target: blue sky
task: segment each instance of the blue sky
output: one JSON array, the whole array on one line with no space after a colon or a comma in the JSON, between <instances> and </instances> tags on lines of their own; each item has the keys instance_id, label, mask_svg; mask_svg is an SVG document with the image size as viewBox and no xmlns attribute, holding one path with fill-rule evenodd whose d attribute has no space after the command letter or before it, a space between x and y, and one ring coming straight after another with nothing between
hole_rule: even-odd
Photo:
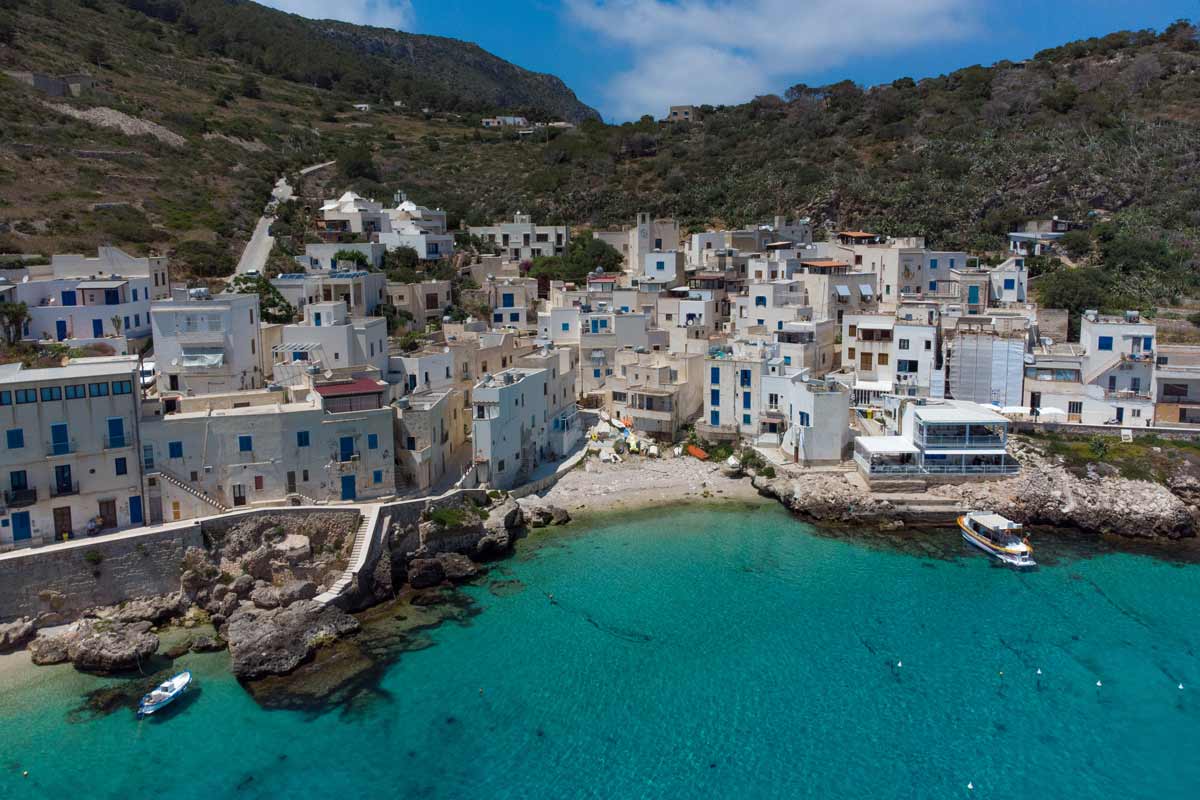
<instances>
[{"instance_id":1,"label":"blue sky","mask_svg":"<svg viewBox=\"0 0 1200 800\"><path fill-rule=\"evenodd\" d=\"M1200 18L1200 0L827 0L338 0L259 0L310 17L333 16L350 21L469 40L527 69L556 74L609 121L620 121L648 113L661 115L670 103L728 103L744 101L758 93L780 92L796 82L818 85L848 78L867 85L907 76L917 78L941 74L963 66L1027 57L1039 50L1073 40L1124 29L1162 28L1178 18Z\"/></svg>"}]
</instances>

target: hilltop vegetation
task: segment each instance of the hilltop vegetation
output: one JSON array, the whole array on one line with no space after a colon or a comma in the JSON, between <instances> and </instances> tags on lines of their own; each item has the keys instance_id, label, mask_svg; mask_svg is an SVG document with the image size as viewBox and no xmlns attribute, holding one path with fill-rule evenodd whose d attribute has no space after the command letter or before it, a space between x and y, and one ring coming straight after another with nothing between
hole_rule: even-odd
<instances>
[{"instance_id":1,"label":"hilltop vegetation","mask_svg":"<svg viewBox=\"0 0 1200 800\"><path fill-rule=\"evenodd\" d=\"M1121 32L1044 51L1026 62L976 66L920 81L904 78L868 90L848 82L819 87L799 86L737 106L704 107L702 124L663 124L649 118L612 127L584 112L575 131L544 129L532 137L479 129L480 113L533 107L539 90L555 83L525 72L523 84L534 95L489 95L485 85L511 85L507 65L468 44L334 23L317 23L247 3L224 0L0 0L11 7L11 44L0 34L0 63L5 69L90 70L101 83L92 95L53 103L72 108L71 117L20 83L0 79L0 248L39 252L89 249L102 242L175 252L196 275L229 270L278 174L334 158L340 167L309 176L299 188L308 201L352 188L385 201L399 188L423 204L447 208L452 226L528 212L543 221L599 226L629 223L639 211L679 218L686 229L747 224L781 213L808 215L820 226L860 227L891 235L923 235L935 246L997 252L1007 231L1027 219L1057 215L1110 221L1070 241L1072 261L1094 271L1039 279L1074 296L1101 286L1105 297L1142 304L1196 293L1196 255L1200 247L1200 54L1194 26L1180 22L1164 31ZM98 127L77 115L95 107L111 108L184 138L184 146ZM385 102L368 114L353 111L352 101ZM92 211L94 203L128 202L126 207ZM391 108L390 98L406 99L404 114Z\"/></svg>"}]
</instances>

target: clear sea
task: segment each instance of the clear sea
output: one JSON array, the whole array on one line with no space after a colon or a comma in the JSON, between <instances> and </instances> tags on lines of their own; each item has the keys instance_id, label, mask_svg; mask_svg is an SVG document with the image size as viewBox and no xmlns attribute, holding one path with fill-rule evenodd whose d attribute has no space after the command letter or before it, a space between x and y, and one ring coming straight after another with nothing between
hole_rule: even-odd
<instances>
[{"instance_id":1,"label":"clear sea","mask_svg":"<svg viewBox=\"0 0 1200 800\"><path fill-rule=\"evenodd\" d=\"M533 535L481 585L466 589L479 612L421 634L433 646L399 652L345 703L290 710L264 710L227 672L227 654L187 655L175 663L193 670L199 689L163 717L139 722L124 704L106 713L79 709L87 692L122 681L79 675L68 667L0 670L0 798L223 798L847 798L1200 798L1200 567L1037 536L1039 570L1018 574L964 548L955 531L869 536L819 533L766 503L728 508L658 509L651 513L605 517Z\"/></svg>"}]
</instances>

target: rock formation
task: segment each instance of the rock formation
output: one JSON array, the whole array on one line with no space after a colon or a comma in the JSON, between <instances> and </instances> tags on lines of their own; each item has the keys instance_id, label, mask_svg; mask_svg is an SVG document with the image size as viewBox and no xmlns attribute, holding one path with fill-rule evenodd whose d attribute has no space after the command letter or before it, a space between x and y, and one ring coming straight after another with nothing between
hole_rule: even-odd
<instances>
[{"instance_id":1,"label":"rock formation","mask_svg":"<svg viewBox=\"0 0 1200 800\"><path fill-rule=\"evenodd\" d=\"M253 679L271 675L287 674L312 657L317 648L359 629L359 621L334 606L323 606L311 600L301 600L284 608L264 609L244 605L230 617L224 632L232 658L232 671L240 679Z\"/></svg>"}]
</instances>

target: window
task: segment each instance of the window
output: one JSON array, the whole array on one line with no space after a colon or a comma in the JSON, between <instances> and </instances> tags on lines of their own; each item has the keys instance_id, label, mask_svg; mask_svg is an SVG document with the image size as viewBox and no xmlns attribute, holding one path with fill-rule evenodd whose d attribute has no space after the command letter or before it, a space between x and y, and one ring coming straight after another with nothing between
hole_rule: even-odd
<instances>
[{"instance_id":1,"label":"window","mask_svg":"<svg viewBox=\"0 0 1200 800\"><path fill-rule=\"evenodd\" d=\"M519 322L520 318L519 312L510 313L509 318L511 322Z\"/></svg>"},{"instance_id":2,"label":"window","mask_svg":"<svg viewBox=\"0 0 1200 800\"><path fill-rule=\"evenodd\" d=\"M149 444L145 444L143 447L143 465L146 470L152 470L154 467L154 457L153 446Z\"/></svg>"},{"instance_id":3,"label":"window","mask_svg":"<svg viewBox=\"0 0 1200 800\"><path fill-rule=\"evenodd\" d=\"M248 435L239 435L238 440L239 452L251 452L253 449L252 436Z\"/></svg>"},{"instance_id":4,"label":"window","mask_svg":"<svg viewBox=\"0 0 1200 800\"><path fill-rule=\"evenodd\" d=\"M599 368L595 368L594 370L593 368L593 377L597 379L601 377L601 371Z\"/></svg>"},{"instance_id":5,"label":"window","mask_svg":"<svg viewBox=\"0 0 1200 800\"><path fill-rule=\"evenodd\" d=\"M936 270L938 267L938 260L935 258L929 260L929 268L932 270Z\"/></svg>"},{"instance_id":6,"label":"window","mask_svg":"<svg viewBox=\"0 0 1200 800\"><path fill-rule=\"evenodd\" d=\"M1068 401L1068 415L1081 415L1083 405L1082 401Z\"/></svg>"},{"instance_id":7,"label":"window","mask_svg":"<svg viewBox=\"0 0 1200 800\"><path fill-rule=\"evenodd\" d=\"M112 394L117 395L126 395L131 393L132 389L132 381L114 381L112 384Z\"/></svg>"},{"instance_id":8,"label":"window","mask_svg":"<svg viewBox=\"0 0 1200 800\"><path fill-rule=\"evenodd\" d=\"M1176 384L1164 383L1162 386L1162 395L1165 397L1188 397L1188 384Z\"/></svg>"},{"instance_id":9,"label":"window","mask_svg":"<svg viewBox=\"0 0 1200 800\"><path fill-rule=\"evenodd\" d=\"M1153 351L1153 337L1143 337L1143 351Z\"/></svg>"},{"instance_id":10,"label":"window","mask_svg":"<svg viewBox=\"0 0 1200 800\"><path fill-rule=\"evenodd\" d=\"M54 386L56 387L43 387L41 390L41 398L43 402L62 399L62 391L61 387Z\"/></svg>"},{"instance_id":11,"label":"window","mask_svg":"<svg viewBox=\"0 0 1200 800\"><path fill-rule=\"evenodd\" d=\"M656 271L665 271L665 261L656 261Z\"/></svg>"},{"instance_id":12,"label":"window","mask_svg":"<svg viewBox=\"0 0 1200 800\"><path fill-rule=\"evenodd\" d=\"M1006 290L1014 290L1016 281L1010 278L1005 278L1003 282L1003 288Z\"/></svg>"},{"instance_id":13,"label":"window","mask_svg":"<svg viewBox=\"0 0 1200 800\"><path fill-rule=\"evenodd\" d=\"M297 447L310 447L310 435L309 431L297 431Z\"/></svg>"},{"instance_id":14,"label":"window","mask_svg":"<svg viewBox=\"0 0 1200 800\"><path fill-rule=\"evenodd\" d=\"M720 367L710 367L710 383L713 385L719 385L720 381Z\"/></svg>"},{"instance_id":15,"label":"window","mask_svg":"<svg viewBox=\"0 0 1200 800\"><path fill-rule=\"evenodd\" d=\"M848 330L847 335L850 337L856 337L857 331L857 326L854 324L848 324Z\"/></svg>"},{"instance_id":16,"label":"window","mask_svg":"<svg viewBox=\"0 0 1200 800\"><path fill-rule=\"evenodd\" d=\"M23 429L18 428L8 429L6 433L6 441L8 449L20 449L24 447Z\"/></svg>"},{"instance_id":17,"label":"window","mask_svg":"<svg viewBox=\"0 0 1200 800\"><path fill-rule=\"evenodd\" d=\"M503 322L503 313L493 313L493 322Z\"/></svg>"},{"instance_id":18,"label":"window","mask_svg":"<svg viewBox=\"0 0 1200 800\"><path fill-rule=\"evenodd\" d=\"M743 409L750 409L752 402L752 394L748 392L742 393L742 403Z\"/></svg>"},{"instance_id":19,"label":"window","mask_svg":"<svg viewBox=\"0 0 1200 800\"><path fill-rule=\"evenodd\" d=\"M755 296L755 307L767 307L767 300L765 296Z\"/></svg>"},{"instance_id":20,"label":"window","mask_svg":"<svg viewBox=\"0 0 1200 800\"><path fill-rule=\"evenodd\" d=\"M720 405L720 393L718 389L710 389L710 405L715 407Z\"/></svg>"},{"instance_id":21,"label":"window","mask_svg":"<svg viewBox=\"0 0 1200 800\"><path fill-rule=\"evenodd\" d=\"M0 406L6 406L12 404L12 391L0 391Z\"/></svg>"},{"instance_id":22,"label":"window","mask_svg":"<svg viewBox=\"0 0 1200 800\"><path fill-rule=\"evenodd\" d=\"M885 353L879 353L877 361L878 365L883 366L887 366L889 363L889 354Z\"/></svg>"},{"instance_id":23,"label":"window","mask_svg":"<svg viewBox=\"0 0 1200 800\"><path fill-rule=\"evenodd\" d=\"M127 459L124 457L119 457L114 460L115 474L119 476L127 474Z\"/></svg>"},{"instance_id":24,"label":"window","mask_svg":"<svg viewBox=\"0 0 1200 800\"><path fill-rule=\"evenodd\" d=\"M86 399L86 386L83 384L78 384L76 385L67 385L65 388L65 396L67 400L76 399Z\"/></svg>"},{"instance_id":25,"label":"window","mask_svg":"<svg viewBox=\"0 0 1200 800\"><path fill-rule=\"evenodd\" d=\"M374 484L382 484L383 480L383 470L374 470L372 474L372 479Z\"/></svg>"},{"instance_id":26,"label":"window","mask_svg":"<svg viewBox=\"0 0 1200 800\"><path fill-rule=\"evenodd\" d=\"M800 411L802 412L798 412L798 424L803 427L810 427L811 423L810 416L808 412Z\"/></svg>"},{"instance_id":27,"label":"window","mask_svg":"<svg viewBox=\"0 0 1200 800\"><path fill-rule=\"evenodd\" d=\"M561 324L561 330L564 332L569 332L570 328L570 323L566 322L565 322Z\"/></svg>"},{"instance_id":28,"label":"window","mask_svg":"<svg viewBox=\"0 0 1200 800\"><path fill-rule=\"evenodd\" d=\"M743 425L751 425L751 415L747 414L743 414L742 421Z\"/></svg>"},{"instance_id":29,"label":"window","mask_svg":"<svg viewBox=\"0 0 1200 800\"><path fill-rule=\"evenodd\" d=\"M88 388L90 397L101 397L109 395L109 387L108 383L89 383Z\"/></svg>"},{"instance_id":30,"label":"window","mask_svg":"<svg viewBox=\"0 0 1200 800\"><path fill-rule=\"evenodd\" d=\"M1098 339L1098 343L1097 347L1099 351L1111 351L1113 348L1113 338L1110 336L1100 336Z\"/></svg>"},{"instance_id":31,"label":"window","mask_svg":"<svg viewBox=\"0 0 1200 800\"><path fill-rule=\"evenodd\" d=\"M918 370L918 361L914 360L909 360L902 359L898 360L896 369L898 373L916 373Z\"/></svg>"},{"instance_id":32,"label":"window","mask_svg":"<svg viewBox=\"0 0 1200 800\"><path fill-rule=\"evenodd\" d=\"M1131 408L1130 413L1132 418L1141 418L1141 409L1135 408Z\"/></svg>"},{"instance_id":33,"label":"window","mask_svg":"<svg viewBox=\"0 0 1200 800\"><path fill-rule=\"evenodd\" d=\"M409 435L406 439L406 450L412 451L417 449L415 437Z\"/></svg>"},{"instance_id":34,"label":"window","mask_svg":"<svg viewBox=\"0 0 1200 800\"><path fill-rule=\"evenodd\" d=\"M254 489L257 491L262 491L264 487L264 478L260 475L255 475L254 478Z\"/></svg>"},{"instance_id":35,"label":"window","mask_svg":"<svg viewBox=\"0 0 1200 800\"><path fill-rule=\"evenodd\" d=\"M929 352L932 348L932 340L925 340L924 343L924 349Z\"/></svg>"},{"instance_id":36,"label":"window","mask_svg":"<svg viewBox=\"0 0 1200 800\"><path fill-rule=\"evenodd\" d=\"M710 413L710 424L715 427L720 425L720 418L719 411L713 409Z\"/></svg>"},{"instance_id":37,"label":"window","mask_svg":"<svg viewBox=\"0 0 1200 800\"><path fill-rule=\"evenodd\" d=\"M22 404L35 403L37 399L37 394L35 389L19 389L15 391L17 405L18 404Z\"/></svg>"},{"instance_id":38,"label":"window","mask_svg":"<svg viewBox=\"0 0 1200 800\"><path fill-rule=\"evenodd\" d=\"M373 450L378 448L378 435L375 433L368 433L368 449Z\"/></svg>"},{"instance_id":39,"label":"window","mask_svg":"<svg viewBox=\"0 0 1200 800\"><path fill-rule=\"evenodd\" d=\"M183 446L181 441L168 442L168 456L172 459L183 459Z\"/></svg>"},{"instance_id":40,"label":"window","mask_svg":"<svg viewBox=\"0 0 1200 800\"><path fill-rule=\"evenodd\" d=\"M910 340L906 339L898 339L898 350L908 350L910 345Z\"/></svg>"},{"instance_id":41,"label":"window","mask_svg":"<svg viewBox=\"0 0 1200 800\"><path fill-rule=\"evenodd\" d=\"M751 371L748 369L742 369L740 372L740 387L751 387Z\"/></svg>"},{"instance_id":42,"label":"window","mask_svg":"<svg viewBox=\"0 0 1200 800\"><path fill-rule=\"evenodd\" d=\"M937 281L930 281L928 285L929 291L936 291L937 287Z\"/></svg>"}]
</instances>

